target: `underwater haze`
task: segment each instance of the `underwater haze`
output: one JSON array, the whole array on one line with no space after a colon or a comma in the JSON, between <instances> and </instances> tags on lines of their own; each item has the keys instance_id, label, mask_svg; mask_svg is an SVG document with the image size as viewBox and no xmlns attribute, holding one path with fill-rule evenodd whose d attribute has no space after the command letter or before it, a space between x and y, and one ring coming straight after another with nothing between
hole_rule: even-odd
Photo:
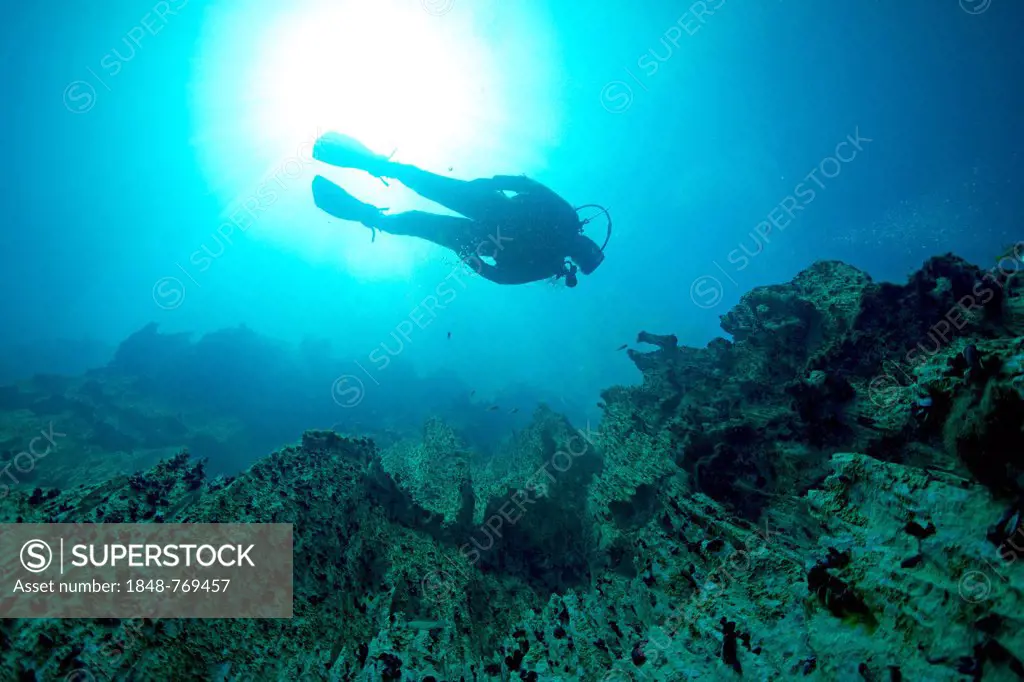
<instances>
[{"instance_id":1,"label":"underwater haze","mask_svg":"<svg viewBox=\"0 0 1024 682\"><path fill-rule=\"evenodd\" d=\"M372 244L367 228L333 219L313 207L308 182L323 170L307 158L317 133L337 129L396 159L460 178L528 174L576 204L596 203L609 207L615 226L604 265L574 290L540 284L508 288L468 276L450 304L427 313L403 342L402 357L422 371L450 370L484 391L521 381L589 405L600 388L634 376L615 349L645 327L674 333L687 342L703 342L717 333L717 317L753 285L783 281L817 259L841 258L881 279L900 280L932 254L952 251L986 263L1011 239L1020 179L1020 94L1014 78L1024 59L1017 41L1022 9L1014 2L947 2L865 3L735 2L568 5L410 0L278 3L178 0L166 3L69 3L55 13L29 4L10 10L4 28L4 222L2 256L10 293L2 299L6 371L88 368L128 334L153 321L166 331L208 332L243 323L279 340L327 337L340 354L364 359L383 344L398 349L393 333L458 264L429 242L383 234ZM347 186L361 198L396 210L425 204L402 185L353 176ZM811 191L789 215L776 210L801 182ZM851 160L832 166L838 144L859 135L866 141L837 151ZM760 237L769 216L782 215L787 226ZM247 204L259 208L232 224L233 211ZM602 219L587 228L602 242Z\"/></svg>"},{"instance_id":2,"label":"underwater haze","mask_svg":"<svg viewBox=\"0 0 1024 682\"><path fill-rule=\"evenodd\" d=\"M842 464L864 475L843 478L875 489L899 477L886 467L952 471L978 487L963 532L1017 516L1001 507L1024 491L1014 464L988 455L1019 439L1024 410L999 402L1021 389L1019 300L1024 208L1024 5L1018 0L671 0L572 2L473 0L70 0L7 6L0 27L1 270L7 287L0 301L0 464L9 467L39 429L69 433L62 453L4 481L0 520L62 522L110 492L65 499L78 486L124 485L155 506L147 514L104 508L102 521L214 520L267 521L294 501L297 539L312 526L335 538L377 535L395 547L453 547L503 505L495 501L537 451L556 452L575 429L602 428L600 447L538 504L557 527L500 537L505 549L469 563L501 586L445 588L473 603L455 619L404 595L390 606L423 641L446 623L482 622L480 604L514 615L519 594L548 619L544 638L551 661L576 661L557 674L514 646L533 625L504 621L471 642L448 642L487 679L598 680L598 670L658 670L651 680L730 679L738 673L736 613L715 610L714 673L657 659L643 649L663 607L619 607L643 620L612 637L618 617L603 611L592 631L566 623L613 592L684 591L692 578L658 563L739 535L765 519L834 517L847 508L818 487ZM395 584L394 565L376 555L342 581L296 572L296 603L366 624L304 649L312 661L266 675L276 679L442 679L470 675L453 663L435 669L373 634L388 617L324 597ZM796 580L838 620L882 611L847 596L848 544L823 538L812 551L800 536L765 574L801 565ZM869 657L870 645L836 634L879 677L862 677L802 650L784 664L758 657L756 679L877 679L908 653ZM268 457L286 481L318 482L295 499L241 486ZM975 655L977 671L1024 652L1002 639L999 650L936 643L929 660ZM239 662L210 656L176 679L260 679ZM680 529L706 525L696 503L685 524L672 515L703 494L719 506L725 529L694 540ZM17 679L57 679L88 665L38 654ZM937 340L934 325L954 303L977 328ZM910 519L901 506L874 499L862 519ZM916 344L939 368L890 370ZM900 546L896 563L927 557L924 517L913 547ZM983 378L1002 388L965 397L948 384L953 375L967 387ZM961 679L918 663L902 679ZM324 486L367 475L354 499ZM467 234L497 245L493 258L466 246ZM972 286L979 270L998 279L998 293ZM328 524L334 504L359 520ZM14 650L12 630L0 630L0 653ZM965 610L965 624L989 614Z\"/></svg>"}]
</instances>

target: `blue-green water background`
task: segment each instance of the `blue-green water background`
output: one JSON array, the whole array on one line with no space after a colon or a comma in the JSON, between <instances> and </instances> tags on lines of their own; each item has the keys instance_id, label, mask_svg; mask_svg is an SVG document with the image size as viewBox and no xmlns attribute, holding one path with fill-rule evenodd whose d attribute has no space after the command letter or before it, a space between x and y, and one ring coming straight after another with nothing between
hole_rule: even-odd
<instances>
[{"instance_id":1,"label":"blue-green water background","mask_svg":"<svg viewBox=\"0 0 1024 682\"><path fill-rule=\"evenodd\" d=\"M540 398L579 417L594 415L600 389L640 376L619 348L641 330L677 334L684 343L702 344L718 333L718 318L752 286L785 281L817 259L843 259L882 279L901 281L930 255L952 251L985 265L1021 235L1021 95L1023 6L1010 0L873 2L726 1L689 36L672 31L693 8L690 2L506 3L492 9L478 39L500 43L507 25L543 24L553 64L502 64L529 98L530 69L550 68L559 73L557 87L535 92L563 121L539 168L510 168L502 158L489 158L495 173L530 172L577 204L595 200L612 208L616 225L606 264L573 291L542 285L506 289L477 281L425 327L414 330L392 367L381 369L371 360L416 305L437 286L440 265L426 263L403 278L365 279L331 258L318 260L274 242L245 239L193 283L174 268L210 239L230 198L214 192L204 158L224 152L196 134L211 104L197 101L198 60L214 3L190 0L159 35L147 40L112 81L96 85L96 104L85 114L68 111L67 84L91 75L136 21L153 7L151 2L72 2L56 6L27 3L5 8L0 143L3 202L0 262L6 286L0 301L0 379L11 380L36 372L75 372L104 363L120 340L151 321L168 331L209 332L242 324L263 335L312 348L338 375L361 375L367 391L426 409L476 389L484 402L514 393L525 412ZM871 140L743 269L729 256L744 244L753 249L752 230L854 131ZM241 382L274 370L227 343L210 365L231 366ZM188 293L181 305L166 310L154 301L154 283L169 275L182 278ZM233 41L243 41L274 3L249 3L250 22L232 27ZM244 114L241 104L222 107L223 127ZM456 0L449 16L476 11L468 0ZM325 409L337 408L330 385L323 385ZM708 283L721 283L721 300L708 300ZM288 228L301 234L311 214L303 214ZM502 135L499 127L474 136Z\"/></svg>"}]
</instances>

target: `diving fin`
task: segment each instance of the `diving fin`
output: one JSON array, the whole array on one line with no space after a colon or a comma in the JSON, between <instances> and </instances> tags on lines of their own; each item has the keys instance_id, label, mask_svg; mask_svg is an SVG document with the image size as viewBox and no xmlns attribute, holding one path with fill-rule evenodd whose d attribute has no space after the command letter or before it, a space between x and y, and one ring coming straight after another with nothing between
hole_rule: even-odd
<instances>
[{"instance_id":1,"label":"diving fin","mask_svg":"<svg viewBox=\"0 0 1024 682\"><path fill-rule=\"evenodd\" d=\"M383 176L390 158L373 152L355 138L335 132L328 132L318 138L313 147L313 159L338 167L349 168L366 171L378 177Z\"/></svg>"},{"instance_id":2,"label":"diving fin","mask_svg":"<svg viewBox=\"0 0 1024 682\"><path fill-rule=\"evenodd\" d=\"M314 202L320 209L333 216L340 219L358 222L374 230L374 239L377 226L382 213L382 209L360 201L336 184L318 174L312 181L312 187Z\"/></svg>"}]
</instances>

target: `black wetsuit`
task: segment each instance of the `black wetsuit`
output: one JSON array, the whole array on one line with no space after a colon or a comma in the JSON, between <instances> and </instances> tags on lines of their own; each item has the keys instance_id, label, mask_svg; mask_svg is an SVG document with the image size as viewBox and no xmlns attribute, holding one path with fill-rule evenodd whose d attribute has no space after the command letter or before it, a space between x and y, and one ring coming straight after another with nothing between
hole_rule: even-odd
<instances>
[{"instance_id":1,"label":"black wetsuit","mask_svg":"<svg viewBox=\"0 0 1024 682\"><path fill-rule=\"evenodd\" d=\"M396 163L374 154L353 139L336 133L328 133L319 139L314 150L314 158L332 165L360 169L379 177L396 179L420 195L451 210L461 216L440 215L421 211L387 214L354 198L334 183L318 175L313 182L314 199L320 208L339 218L356 221L392 234L419 237L455 251L463 261L487 279L502 284L520 284L565 275L567 284L575 285L575 269L568 266L565 260L572 259L586 275L592 272L603 260L601 249L581 233L581 224L573 207L550 189L524 176L504 176L468 181L437 175L410 165Z\"/></svg>"},{"instance_id":2,"label":"black wetsuit","mask_svg":"<svg viewBox=\"0 0 1024 682\"><path fill-rule=\"evenodd\" d=\"M600 250L588 238L580 234L580 222L572 206L550 189L524 176L499 176L489 179L466 181L440 176L409 165L389 164L385 176L395 178L420 195L466 217L446 216L417 211L381 216L374 226L388 233L420 237L453 250L469 265L486 278L501 284L518 284L547 279L564 273L565 260L584 250ZM517 193L510 198L505 191Z\"/></svg>"}]
</instances>

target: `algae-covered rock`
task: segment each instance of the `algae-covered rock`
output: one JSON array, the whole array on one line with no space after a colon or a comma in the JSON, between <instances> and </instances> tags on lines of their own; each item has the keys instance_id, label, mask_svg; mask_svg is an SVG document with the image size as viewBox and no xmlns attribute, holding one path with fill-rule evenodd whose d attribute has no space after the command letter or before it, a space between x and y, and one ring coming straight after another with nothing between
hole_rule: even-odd
<instances>
[{"instance_id":1,"label":"algae-covered rock","mask_svg":"<svg viewBox=\"0 0 1024 682\"><path fill-rule=\"evenodd\" d=\"M721 321L731 337L690 349L669 334L639 333L651 352L629 351L643 382L604 390L601 424L576 424L543 406L495 447L480 448L457 424L434 418L413 438L407 429L381 449L371 440L317 429L232 476L210 478L211 463L182 452L68 485L49 485L42 476L10 485L0 504L0 522L281 522L294 524L294 614L291 620L4 621L0 626L0 667L10 679L199 680L496 681L871 680L1007 680L1024 678L1024 560L1024 461L1017 446L1024 436L1024 342L1014 321L1019 293L1014 278L946 256L931 260L905 284L880 284L841 262L818 263L787 283L752 290ZM46 378L0 391L0 458L54 471L70 478L75 460L160 446L233 422L223 415L177 415L136 380L120 384L131 401L116 397L115 378ZM152 364L191 346L146 330L121 348L115 366L160 373ZM51 414L66 458L42 454ZM64 439L57 417L81 428ZM143 349L154 344L163 350L152 358Z\"/></svg>"},{"instance_id":2,"label":"algae-covered rock","mask_svg":"<svg viewBox=\"0 0 1024 682\"><path fill-rule=\"evenodd\" d=\"M421 441L405 440L384 450L381 457L383 466L401 487L407 489L418 505L441 516L444 524L452 524L461 517L473 515L472 480L470 470L470 451L452 429L439 420L433 419L426 423Z\"/></svg>"},{"instance_id":3,"label":"algae-covered rock","mask_svg":"<svg viewBox=\"0 0 1024 682\"><path fill-rule=\"evenodd\" d=\"M1006 507L980 485L957 476L883 462L861 455L834 455L834 471L819 490L808 493L815 513L827 526L819 541L822 556L838 557L827 571L831 586L818 582L818 593L837 607L839 618L820 611L809 622L810 643L816 650L829 650L833 655L818 662L829 679L841 679L852 670L843 660L858 660L873 674L884 675L891 668L900 668L905 679L962 680L965 673L996 680L1023 670L1024 640L1020 633L1021 610L1024 605L1024 574L1014 566L1018 552L1002 537L995 543L986 538L987 529L995 526ZM838 604L843 601L864 606L864 612ZM848 591L848 599L837 594L840 584Z\"/></svg>"}]
</instances>

